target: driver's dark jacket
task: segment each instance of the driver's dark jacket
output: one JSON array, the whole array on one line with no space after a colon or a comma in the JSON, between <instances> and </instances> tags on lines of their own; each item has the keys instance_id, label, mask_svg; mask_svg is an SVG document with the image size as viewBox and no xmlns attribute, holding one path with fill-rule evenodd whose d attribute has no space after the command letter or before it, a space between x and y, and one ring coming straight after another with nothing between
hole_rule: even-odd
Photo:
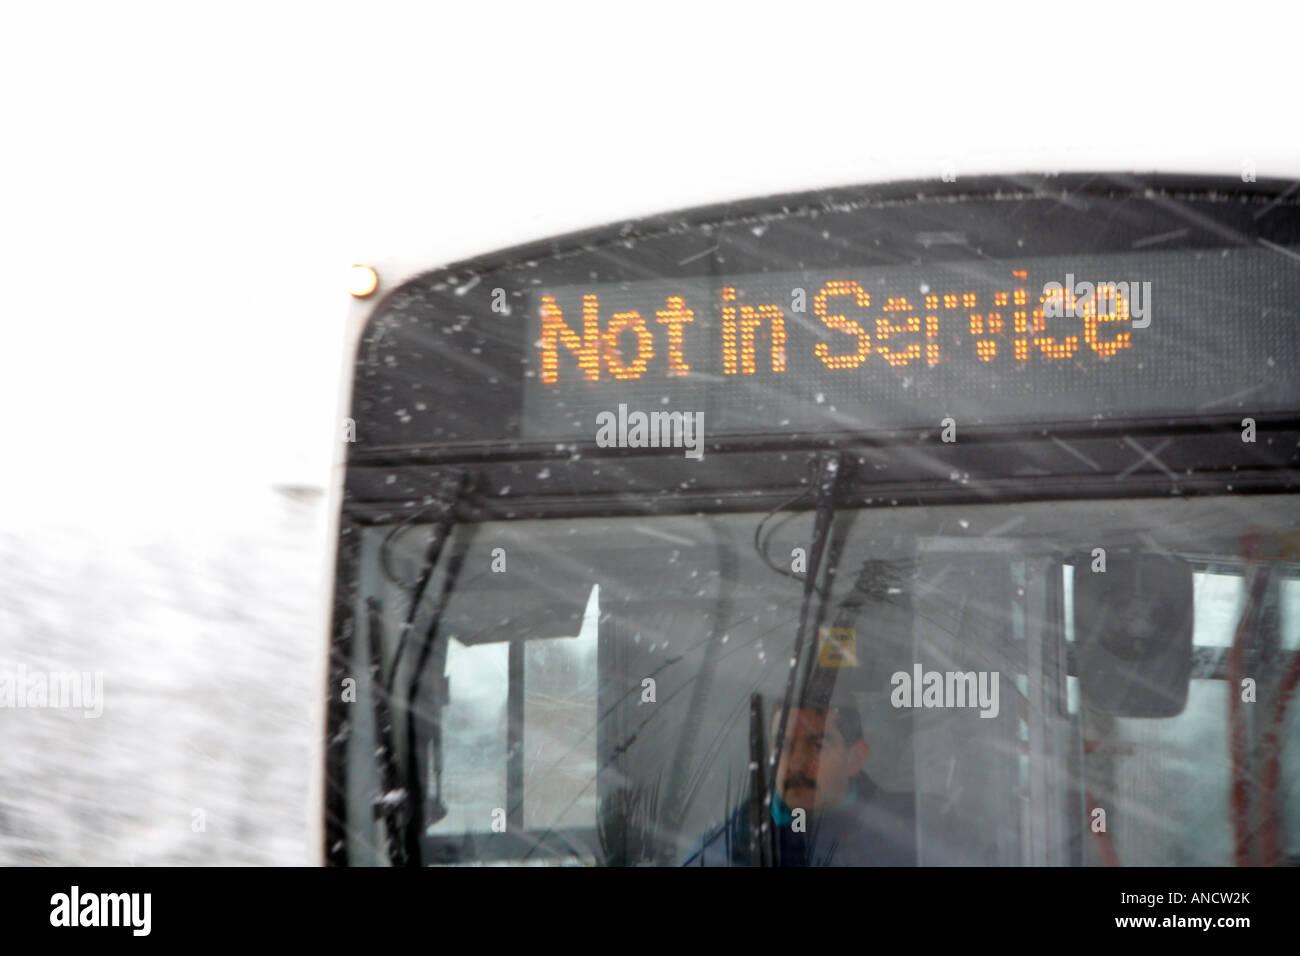
<instances>
[{"instance_id":1,"label":"driver's dark jacket","mask_svg":"<svg viewBox=\"0 0 1300 956\"><path fill-rule=\"evenodd\" d=\"M779 836L778 857L780 866L907 866L916 865L915 816L913 795L884 792L863 772L854 778L854 795L838 808L807 815L807 832L794 832L791 823L779 824L769 820ZM749 802L744 802L724 823L707 833L694 845L683 866L743 866L758 865L750 857Z\"/></svg>"}]
</instances>

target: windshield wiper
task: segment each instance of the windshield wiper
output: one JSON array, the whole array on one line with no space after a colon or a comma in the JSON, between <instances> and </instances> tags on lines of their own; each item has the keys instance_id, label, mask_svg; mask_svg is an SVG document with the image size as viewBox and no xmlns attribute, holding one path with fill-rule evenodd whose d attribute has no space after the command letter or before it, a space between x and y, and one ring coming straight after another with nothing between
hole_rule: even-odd
<instances>
[{"instance_id":1,"label":"windshield wiper","mask_svg":"<svg viewBox=\"0 0 1300 956\"><path fill-rule=\"evenodd\" d=\"M442 798L442 766L441 711L448 699L447 680L441 665L426 709L418 707L422 676L435 645L442 616L460 573L463 555L455 554L449 561L442 588L425 628L407 690L406 729L406 780L410 796L405 838L405 856L408 865L419 866L422 861L421 841L426 825L442 820L448 812ZM435 568L453 528L458 506L472 483L468 472L458 471L443 477L432 507L438 510L433 531L427 544L420 578L394 660L389 685L390 693L419 609L423 605ZM430 743L429 768L433 775L434 791L427 801L423 792L416 746L421 731L426 731ZM445 643L436 659L445 663L446 651Z\"/></svg>"},{"instance_id":2,"label":"windshield wiper","mask_svg":"<svg viewBox=\"0 0 1300 956\"><path fill-rule=\"evenodd\" d=\"M777 729L769 759L762 805L758 809L760 832L751 834L751 846L756 840L761 848L761 865L780 865L779 850L780 841L772 824L771 807L776 787L779 755L782 750L796 683L801 672L800 697L803 701L813 673L816 653L816 641L807 642L807 634L822 556L828 541L842 469L842 457L837 453L817 456L819 465L816 481L815 521L812 541L809 552L797 632ZM751 825L755 815L751 810Z\"/></svg>"},{"instance_id":3,"label":"windshield wiper","mask_svg":"<svg viewBox=\"0 0 1300 956\"><path fill-rule=\"evenodd\" d=\"M433 531L426 546L416 586L386 680L384 676L382 604L377 597L367 598L370 671L376 739L376 753L382 793L375 806L376 815L385 817L386 852L391 865L421 865L420 839L428 818L434 823L447 815L441 792L441 709L447 698L445 677L435 686L430 705L431 719L416 713L421 675L435 641L441 616L460 570L459 556L450 561L441 593L425 627L416 663L411 674L406 703L405 772L399 771L391 708L397 675L410 642L419 611L423 606L439 559L450 535L458 506L470 485L470 474L458 470L443 477L433 501L417 515L417 519L435 511ZM416 751L417 729L428 730L431 751L430 758L436 782L430 806L425 808Z\"/></svg>"}]
</instances>

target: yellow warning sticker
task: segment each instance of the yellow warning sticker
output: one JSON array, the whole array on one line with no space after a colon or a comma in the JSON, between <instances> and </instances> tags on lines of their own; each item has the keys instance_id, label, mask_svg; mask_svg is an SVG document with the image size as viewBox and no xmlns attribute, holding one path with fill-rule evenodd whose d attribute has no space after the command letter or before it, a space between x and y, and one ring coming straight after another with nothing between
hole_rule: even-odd
<instances>
[{"instance_id":1,"label":"yellow warning sticker","mask_svg":"<svg viewBox=\"0 0 1300 956\"><path fill-rule=\"evenodd\" d=\"M822 627L819 631L819 643L818 666L824 668L857 667L856 637L854 628Z\"/></svg>"}]
</instances>

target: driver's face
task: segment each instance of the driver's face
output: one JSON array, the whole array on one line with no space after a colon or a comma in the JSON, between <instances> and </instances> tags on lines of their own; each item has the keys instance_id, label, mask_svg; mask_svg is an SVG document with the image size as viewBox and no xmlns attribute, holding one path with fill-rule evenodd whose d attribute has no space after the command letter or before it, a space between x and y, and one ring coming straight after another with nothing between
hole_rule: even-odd
<instances>
[{"instance_id":1,"label":"driver's face","mask_svg":"<svg viewBox=\"0 0 1300 956\"><path fill-rule=\"evenodd\" d=\"M788 721L785 740L778 764L778 792L789 807L813 811L839 806L847 795L851 777L859 771L865 762L867 747L861 740L850 747L846 747L834 720L828 712L809 709L791 709ZM780 717L779 710L772 721L772 735L776 734Z\"/></svg>"}]
</instances>

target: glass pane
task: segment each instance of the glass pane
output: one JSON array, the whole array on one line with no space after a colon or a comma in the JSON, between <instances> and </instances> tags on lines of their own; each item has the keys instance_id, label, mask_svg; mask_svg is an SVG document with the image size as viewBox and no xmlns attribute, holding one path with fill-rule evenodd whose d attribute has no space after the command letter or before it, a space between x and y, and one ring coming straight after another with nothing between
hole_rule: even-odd
<instances>
[{"instance_id":1,"label":"glass pane","mask_svg":"<svg viewBox=\"0 0 1300 956\"><path fill-rule=\"evenodd\" d=\"M1231 647L1234 639L1242 596L1242 579L1239 575L1215 573L1194 573L1194 583L1196 607L1194 638L1195 645L1210 647Z\"/></svg>"},{"instance_id":2,"label":"glass pane","mask_svg":"<svg viewBox=\"0 0 1300 956\"><path fill-rule=\"evenodd\" d=\"M1282 582L1280 612L1280 636L1282 648L1289 650L1300 650L1300 578L1288 578Z\"/></svg>"},{"instance_id":3,"label":"glass pane","mask_svg":"<svg viewBox=\"0 0 1300 956\"><path fill-rule=\"evenodd\" d=\"M597 624L599 617L599 586L593 586L583 617L582 631L575 637L546 638L528 642L525 647L524 823L526 828L594 826L597 818L596 769Z\"/></svg>"},{"instance_id":4,"label":"glass pane","mask_svg":"<svg viewBox=\"0 0 1300 956\"><path fill-rule=\"evenodd\" d=\"M1228 753L1227 685L1224 681L1192 680L1185 711L1177 717L1161 719L1116 718L1107 733L1111 771L1093 773L1095 762L1089 764L1089 784L1101 804L1121 809L1107 814L1108 831L1121 866L1225 866L1233 863L1233 833L1230 826L1229 801L1231 770ZM1097 854L1099 841L1093 840L1092 853Z\"/></svg>"},{"instance_id":5,"label":"glass pane","mask_svg":"<svg viewBox=\"0 0 1300 956\"><path fill-rule=\"evenodd\" d=\"M444 711L443 745L444 749L443 798L448 810L447 816L431 828L435 832L483 832L491 830L494 810L507 808L506 776L508 665L508 646L504 644L482 644L468 647L453 639L448 646L447 671L451 678L450 702Z\"/></svg>"}]
</instances>

